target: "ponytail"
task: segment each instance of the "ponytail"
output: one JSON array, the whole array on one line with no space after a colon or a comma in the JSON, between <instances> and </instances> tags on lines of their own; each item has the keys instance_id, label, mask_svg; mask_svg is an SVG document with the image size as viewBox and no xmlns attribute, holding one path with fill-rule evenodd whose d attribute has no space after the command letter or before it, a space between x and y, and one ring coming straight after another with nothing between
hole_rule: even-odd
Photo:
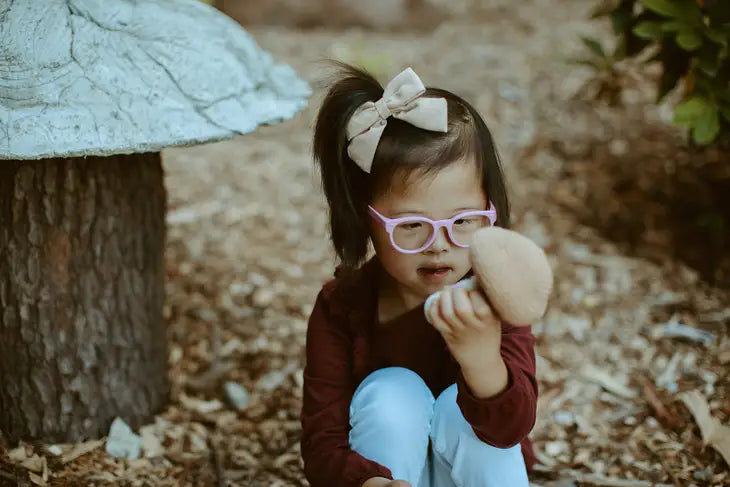
<instances>
[{"instance_id":1,"label":"ponytail","mask_svg":"<svg viewBox=\"0 0 730 487\"><path fill-rule=\"evenodd\" d=\"M369 234L367 211L367 204L370 198L372 189L369 175L360 169L348 156L345 129L348 120L359 106L368 101L374 101L383 95L383 88L371 75L361 70L343 63L335 62L338 76L331 85L323 101L316 120L313 141L313 157L320 169L323 189L329 204L331 238L335 250L344 267L350 270L360 265L366 257L368 248Z\"/></svg>"}]
</instances>

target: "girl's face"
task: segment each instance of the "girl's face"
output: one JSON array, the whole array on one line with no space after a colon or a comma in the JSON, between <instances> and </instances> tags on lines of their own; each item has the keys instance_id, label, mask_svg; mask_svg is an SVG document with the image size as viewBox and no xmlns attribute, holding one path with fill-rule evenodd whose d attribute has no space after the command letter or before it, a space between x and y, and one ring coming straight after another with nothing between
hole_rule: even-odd
<instances>
[{"instance_id":1,"label":"girl's face","mask_svg":"<svg viewBox=\"0 0 730 487\"><path fill-rule=\"evenodd\" d=\"M421 216L436 220L447 219L465 211L486 209L487 200L482 188L481 176L475 161L456 161L434 174L425 176L418 175L394 181L389 190L372 201L371 206L382 215L391 219L409 216ZM457 283L471 268L468 249L460 247L451 242L445 228L441 228L432 244L420 253L406 254L398 251L392 246L389 235L381 221L371 218L371 234L375 250L386 272L394 282L397 292L409 301L423 299L447 285Z\"/></svg>"}]
</instances>

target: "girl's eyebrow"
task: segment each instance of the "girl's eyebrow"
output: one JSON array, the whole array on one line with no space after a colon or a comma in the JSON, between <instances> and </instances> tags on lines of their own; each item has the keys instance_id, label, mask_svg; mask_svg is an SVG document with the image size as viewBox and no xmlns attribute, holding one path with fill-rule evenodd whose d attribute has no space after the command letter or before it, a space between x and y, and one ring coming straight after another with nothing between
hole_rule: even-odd
<instances>
[{"instance_id":1,"label":"girl's eyebrow","mask_svg":"<svg viewBox=\"0 0 730 487\"><path fill-rule=\"evenodd\" d=\"M409 209L405 209L393 213L391 218L409 215L424 216L424 212L416 210ZM472 206L466 206L457 208L452 210L451 213L453 215L464 212L469 211L478 211L480 206L481 205L474 205Z\"/></svg>"}]
</instances>

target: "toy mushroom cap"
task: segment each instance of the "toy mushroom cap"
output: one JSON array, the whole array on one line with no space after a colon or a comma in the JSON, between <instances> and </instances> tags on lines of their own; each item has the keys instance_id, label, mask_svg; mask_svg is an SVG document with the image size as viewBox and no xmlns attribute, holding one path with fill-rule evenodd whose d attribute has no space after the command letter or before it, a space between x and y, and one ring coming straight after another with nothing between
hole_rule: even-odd
<instances>
[{"instance_id":1,"label":"toy mushroom cap","mask_svg":"<svg viewBox=\"0 0 730 487\"><path fill-rule=\"evenodd\" d=\"M292 117L306 105L311 88L287 66L276 65L269 54L259 48L249 34L230 18L198 0L149 0L142 2L87 0L46 0L42 2L11 2L0 8L0 134L0 159L32 159L158 151L165 147L209 142L251 132L259 125L270 124Z\"/></svg>"},{"instance_id":2,"label":"toy mushroom cap","mask_svg":"<svg viewBox=\"0 0 730 487\"><path fill-rule=\"evenodd\" d=\"M528 238L516 232L498 227L489 227L477 230L470 245L470 253L474 272L491 305L504 321L517 325L529 325L535 323L544 315L552 288L553 278L551 267L542 249Z\"/></svg>"}]
</instances>

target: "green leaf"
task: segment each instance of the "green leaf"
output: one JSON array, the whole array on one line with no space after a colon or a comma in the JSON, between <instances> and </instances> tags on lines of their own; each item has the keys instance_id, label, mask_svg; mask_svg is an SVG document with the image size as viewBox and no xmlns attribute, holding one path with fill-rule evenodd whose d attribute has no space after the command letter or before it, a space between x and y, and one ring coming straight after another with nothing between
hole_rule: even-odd
<instances>
[{"instance_id":1,"label":"green leaf","mask_svg":"<svg viewBox=\"0 0 730 487\"><path fill-rule=\"evenodd\" d=\"M695 0L640 0L643 5L655 12L665 16L674 18L690 24L699 24L702 20L702 13Z\"/></svg>"},{"instance_id":2,"label":"green leaf","mask_svg":"<svg viewBox=\"0 0 730 487\"><path fill-rule=\"evenodd\" d=\"M599 41L595 39L586 37L581 37L582 40L586 47L595 55L602 58L606 58L607 57L604 50Z\"/></svg>"},{"instance_id":3,"label":"green leaf","mask_svg":"<svg viewBox=\"0 0 730 487\"><path fill-rule=\"evenodd\" d=\"M699 145L705 145L713 141L720 131L720 125L719 112L717 106L711 105L705 109L694 123L692 132L694 141Z\"/></svg>"},{"instance_id":4,"label":"green leaf","mask_svg":"<svg viewBox=\"0 0 730 487\"><path fill-rule=\"evenodd\" d=\"M700 53L697 66L700 70L708 76L713 77L717 75L719 68L719 61L713 49L704 48Z\"/></svg>"},{"instance_id":5,"label":"green leaf","mask_svg":"<svg viewBox=\"0 0 730 487\"><path fill-rule=\"evenodd\" d=\"M730 45L722 46L718 53L718 57L720 60L724 60L728 58L730 55Z\"/></svg>"},{"instance_id":6,"label":"green leaf","mask_svg":"<svg viewBox=\"0 0 730 487\"><path fill-rule=\"evenodd\" d=\"M660 39L664 36L664 32L662 28L663 22L659 21L642 21L632 29L633 33L639 37L645 39Z\"/></svg>"},{"instance_id":7,"label":"green leaf","mask_svg":"<svg viewBox=\"0 0 730 487\"><path fill-rule=\"evenodd\" d=\"M682 11L677 4L677 3L670 0L641 0L641 3L645 5L649 9L663 15L670 17L681 18L682 14Z\"/></svg>"},{"instance_id":8,"label":"green leaf","mask_svg":"<svg viewBox=\"0 0 730 487\"><path fill-rule=\"evenodd\" d=\"M632 2L624 3L613 11L610 16L612 27L615 34L625 33L631 25L633 17L633 0Z\"/></svg>"},{"instance_id":9,"label":"green leaf","mask_svg":"<svg viewBox=\"0 0 730 487\"><path fill-rule=\"evenodd\" d=\"M677 44L683 49L689 51L693 51L697 49L702 46L703 40L701 36L697 32L691 31L682 31L677 35L676 40Z\"/></svg>"},{"instance_id":10,"label":"green leaf","mask_svg":"<svg viewBox=\"0 0 730 487\"><path fill-rule=\"evenodd\" d=\"M612 56L613 61L616 62L620 61L626 58L627 54L627 37L626 35L618 37Z\"/></svg>"},{"instance_id":11,"label":"green leaf","mask_svg":"<svg viewBox=\"0 0 730 487\"><path fill-rule=\"evenodd\" d=\"M664 32L676 32L680 30L685 27L686 23L676 20L668 20L670 21L663 22L661 26Z\"/></svg>"},{"instance_id":12,"label":"green leaf","mask_svg":"<svg viewBox=\"0 0 730 487\"><path fill-rule=\"evenodd\" d=\"M700 118L703 113L712 108L712 106L708 100L701 96L693 96L677 105L674 110L673 123L679 125L692 125Z\"/></svg>"},{"instance_id":13,"label":"green leaf","mask_svg":"<svg viewBox=\"0 0 730 487\"><path fill-rule=\"evenodd\" d=\"M727 46L730 38L730 34L725 33L719 29L713 28L707 28L704 32L705 37L718 44L722 46Z\"/></svg>"}]
</instances>

